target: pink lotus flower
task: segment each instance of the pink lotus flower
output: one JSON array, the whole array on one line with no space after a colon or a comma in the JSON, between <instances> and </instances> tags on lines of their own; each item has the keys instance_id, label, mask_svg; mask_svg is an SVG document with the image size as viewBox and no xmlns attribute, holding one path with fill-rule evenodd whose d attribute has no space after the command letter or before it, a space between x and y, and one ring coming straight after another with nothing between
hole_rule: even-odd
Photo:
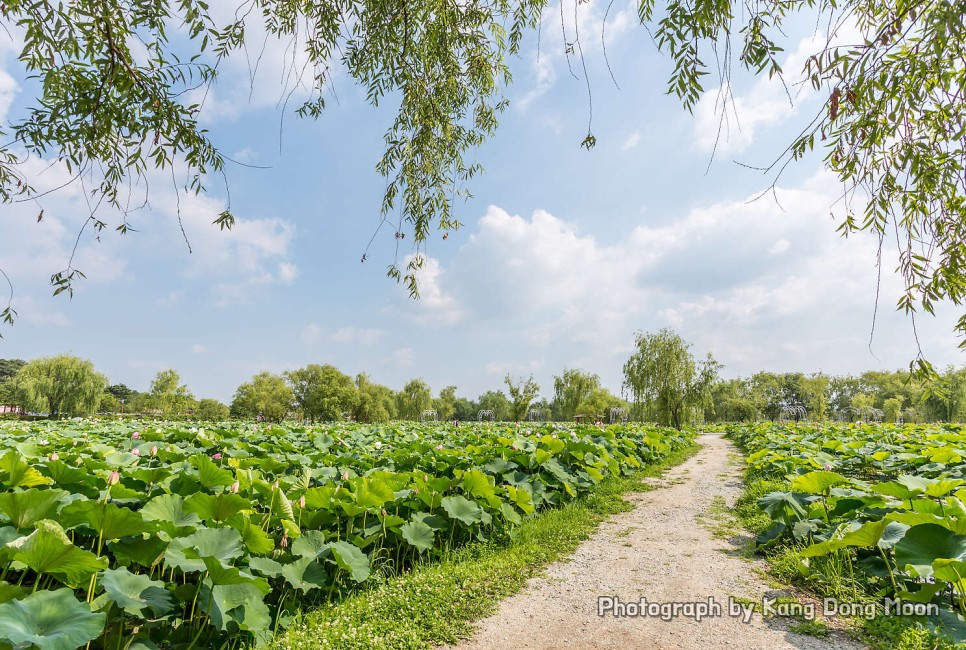
<instances>
[{"instance_id":1,"label":"pink lotus flower","mask_svg":"<svg viewBox=\"0 0 966 650\"><path fill-rule=\"evenodd\" d=\"M111 474L107 480L107 485L110 486L116 485L120 479L118 470L114 470Z\"/></svg>"},{"instance_id":2,"label":"pink lotus flower","mask_svg":"<svg viewBox=\"0 0 966 650\"><path fill-rule=\"evenodd\" d=\"M306 500L304 495L303 495L298 499L298 504L300 508L304 509L305 507Z\"/></svg>"},{"instance_id":3,"label":"pink lotus flower","mask_svg":"<svg viewBox=\"0 0 966 650\"><path fill-rule=\"evenodd\" d=\"M232 483L232 484L230 488L231 493L237 494L240 488L240 484L237 480Z\"/></svg>"},{"instance_id":4,"label":"pink lotus flower","mask_svg":"<svg viewBox=\"0 0 966 650\"><path fill-rule=\"evenodd\" d=\"M158 451L158 447L156 445L151 447L150 454L152 457L157 456Z\"/></svg>"},{"instance_id":5,"label":"pink lotus flower","mask_svg":"<svg viewBox=\"0 0 966 650\"><path fill-rule=\"evenodd\" d=\"M59 454L58 456L57 452L52 452L49 457L50 462L51 461L55 461L59 459Z\"/></svg>"},{"instance_id":6,"label":"pink lotus flower","mask_svg":"<svg viewBox=\"0 0 966 650\"><path fill-rule=\"evenodd\" d=\"M221 460L222 458L222 454L217 452L211 456L212 459L217 460Z\"/></svg>"},{"instance_id":7,"label":"pink lotus flower","mask_svg":"<svg viewBox=\"0 0 966 650\"><path fill-rule=\"evenodd\" d=\"M347 469L341 473L341 479L345 481L345 480L349 480L349 470Z\"/></svg>"},{"instance_id":8,"label":"pink lotus flower","mask_svg":"<svg viewBox=\"0 0 966 650\"><path fill-rule=\"evenodd\" d=\"M443 448L443 444L441 443L437 445L436 449L438 450L442 450Z\"/></svg>"},{"instance_id":9,"label":"pink lotus flower","mask_svg":"<svg viewBox=\"0 0 966 650\"><path fill-rule=\"evenodd\" d=\"M131 453L134 455L139 457L141 454L140 450L138 448L134 448Z\"/></svg>"},{"instance_id":10,"label":"pink lotus flower","mask_svg":"<svg viewBox=\"0 0 966 650\"><path fill-rule=\"evenodd\" d=\"M135 432L131 434L132 439L136 439L140 438L140 434L139 432Z\"/></svg>"}]
</instances>

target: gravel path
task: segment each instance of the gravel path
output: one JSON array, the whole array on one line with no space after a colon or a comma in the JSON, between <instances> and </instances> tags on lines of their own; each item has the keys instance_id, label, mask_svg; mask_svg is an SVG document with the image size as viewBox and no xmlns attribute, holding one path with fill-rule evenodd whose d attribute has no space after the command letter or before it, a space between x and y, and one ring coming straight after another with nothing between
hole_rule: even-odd
<instances>
[{"instance_id":1,"label":"gravel path","mask_svg":"<svg viewBox=\"0 0 966 650\"><path fill-rule=\"evenodd\" d=\"M740 492L739 469L731 457L736 449L718 434L704 434L698 439L702 447L698 454L654 482L656 490L627 496L636 508L611 518L566 561L551 565L543 578L533 579L522 592L503 601L497 614L480 622L476 635L455 647L460 648L644 648L658 650L690 650L702 648L749 650L862 648L834 629L827 638L799 635L788 630L802 619L749 613L750 623L729 614L729 597L760 600L788 594L771 590L756 569L764 565L742 558L738 550L748 541L737 536L727 540L713 533L715 512L733 504ZM638 603L642 596L652 603L707 602L710 596L721 606L721 615L697 621L681 616L667 622L652 617L597 616L598 596L616 596L626 603Z\"/></svg>"}]
</instances>

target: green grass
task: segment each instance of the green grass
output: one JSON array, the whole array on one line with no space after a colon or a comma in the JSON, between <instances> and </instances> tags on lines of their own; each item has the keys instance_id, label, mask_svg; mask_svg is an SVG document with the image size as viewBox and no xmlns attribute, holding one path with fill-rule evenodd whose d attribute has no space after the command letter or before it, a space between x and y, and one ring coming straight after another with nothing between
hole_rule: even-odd
<instances>
[{"instance_id":1,"label":"green grass","mask_svg":"<svg viewBox=\"0 0 966 650\"><path fill-rule=\"evenodd\" d=\"M356 593L342 601L305 614L272 644L273 649L425 648L433 644L452 643L472 633L472 622L495 612L500 600L521 590L530 578L539 575L548 564L570 554L610 515L633 509L623 498L624 493L651 489L643 480L657 475L692 456L700 447L694 446L676 452L661 463L650 466L634 476L604 480L591 494L559 508L545 511L523 523L509 543L503 545L474 543L457 550L442 559L418 566L403 574L388 578L380 584Z\"/></svg>"}]
</instances>

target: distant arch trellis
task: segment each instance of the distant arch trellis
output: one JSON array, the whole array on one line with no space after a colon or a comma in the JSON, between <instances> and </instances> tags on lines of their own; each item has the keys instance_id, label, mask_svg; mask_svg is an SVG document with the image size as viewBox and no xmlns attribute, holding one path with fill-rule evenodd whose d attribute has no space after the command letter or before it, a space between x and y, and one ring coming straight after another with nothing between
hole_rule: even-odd
<instances>
[{"instance_id":1,"label":"distant arch trellis","mask_svg":"<svg viewBox=\"0 0 966 650\"><path fill-rule=\"evenodd\" d=\"M626 410L622 407L612 407L609 412L609 422L612 424L619 422L622 423L626 423L628 418L626 412Z\"/></svg>"},{"instance_id":2,"label":"distant arch trellis","mask_svg":"<svg viewBox=\"0 0 966 650\"><path fill-rule=\"evenodd\" d=\"M534 408L529 410L528 417L529 421L532 422L544 421L548 419L546 416L546 410L539 408Z\"/></svg>"},{"instance_id":3,"label":"distant arch trellis","mask_svg":"<svg viewBox=\"0 0 966 650\"><path fill-rule=\"evenodd\" d=\"M905 409L896 414L895 424L902 424L908 421L913 421L918 419L918 412L913 409Z\"/></svg>"},{"instance_id":4,"label":"distant arch trellis","mask_svg":"<svg viewBox=\"0 0 966 650\"><path fill-rule=\"evenodd\" d=\"M871 407L862 407L861 412L864 420L867 422L881 423L885 413L879 409Z\"/></svg>"},{"instance_id":5,"label":"distant arch trellis","mask_svg":"<svg viewBox=\"0 0 966 650\"><path fill-rule=\"evenodd\" d=\"M779 417L779 423L784 424L791 422L801 422L809 420L808 419L807 411L803 405L795 405L791 406L784 406L781 411Z\"/></svg>"},{"instance_id":6,"label":"distant arch trellis","mask_svg":"<svg viewBox=\"0 0 966 650\"><path fill-rule=\"evenodd\" d=\"M420 422L424 422L428 421L437 422L438 420L438 414L436 410L423 410L420 417Z\"/></svg>"},{"instance_id":7,"label":"distant arch trellis","mask_svg":"<svg viewBox=\"0 0 966 650\"><path fill-rule=\"evenodd\" d=\"M849 406L842 410L838 414L838 420L841 422L850 422L854 421L860 417L860 413L859 409Z\"/></svg>"},{"instance_id":8,"label":"distant arch trellis","mask_svg":"<svg viewBox=\"0 0 966 650\"><path fill-rule=\"evenodd\" d=\"M478 412L478 422L488 421L492 422L495 421L495 414L493 410L489 409L485 409Z\"/></svg>"}]
</instances>

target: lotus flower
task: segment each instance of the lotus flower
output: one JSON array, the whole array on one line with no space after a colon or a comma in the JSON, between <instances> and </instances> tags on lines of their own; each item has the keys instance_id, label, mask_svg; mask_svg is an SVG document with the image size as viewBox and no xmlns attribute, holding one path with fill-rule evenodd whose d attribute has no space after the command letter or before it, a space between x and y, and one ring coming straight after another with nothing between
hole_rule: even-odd
<instances>
[{"instance_id":1,"label":"lotus flower","mask_svg":"<svg viewBox=\"0 0 966 650\"><path fill-rule=\"evenodd\" d=\"M278 490L279 488L279 482L277 479L273 482L272 487L273 490Z\"/></svg>"},{"instance_id":2,"label":"lotus flower","mask_svg":"<svg viewBox=\"0 0 966 650\"><path fill-rule=\"evenodd\" d=\"M156 445L151 447L150 454L152 457L157 456L158 451L158 447Z\"/></svg>"},{"instance_id":3,"label":"lotus flower","mask_svg":"<svg viewBox=\"0 0 966 650\"><path fill-rule=\"evenodd\" d=\"M288 534L284 533L282 538L280 544L282 548L286 548L288 545Z\"/></svg>"},{"instance_id":4,"label":"lotus flower","mask_svg":"<svg viewBox=\"0 0 966 650\"><path fill-rule=\"evenodd\" d=\"M374 445L375 449L381 449L382 445L382 442L380 441L376 441Z\"/></svg>"},{"instance_id":5,"label":"lotus flower","mask_svg":"<svg viewBox=\"0 0 966 650\"><path fill-rule=\"evenodd\" d=\"M220 460L222 459L222 455L220 452L216 452L210 457L214 460Z\"/></svg>"},{"instance_id":6,"label":"lotus flower","mask_svg":"<svg viewBox=\"0 0 966 650\"><path fill-rule=\"evenodd\" d=\"M304 495L303 495L298 499L298 504L300 508L304 509L305 507L306 500Z\"/></svg>"},{"instance_id":7,"label":"lotus flower","mask_svg":"<svg viewBox=\"0 0 966 650\"><path fill-rule=\"evenodd\" d=\"M111 474L107 480L107 485L112 486L118 484L120 479L119 472L115 469Z\"/></svg>"},{"instance_id":8,"label":"lotus flower","mask_svg":"<svg viewBox=\"0 0 966 650\"><path fill-rule=\"evenodd\" d=\"M232 483L232 484L230 488L231 493L237 494L238 493L240 488L240 484L238 480L237 480Z\"/></svg>"},{"instance_id":9,"label":"lotus flower","mask_svg":"<svg viewBox=\"0 0 966 650\"><path fill-rule=\"evenodd\" d=\"M441 443L437 445L436 449L438 450L442 450L443 448L443 444Z\"/></svg>"},{"instance_id":10,"label":"lotus flower","mask_svg":"<svg viewBox=\"0 0 966 650\"><path fill-rule=\"evenodd\" d=\"M342 480L349 480L349 470L347 469L342 472L341 477Z\"/></svg>"},{"instance_id":11,"label":"lotus flower","mask_svg":"<svg viewBox=\"0 0 966 650\"><path fill-rule=\"evenodd\" d=\"M131 452L134 456L138 456L138 458L141 454L140 449L136 448L133 448Z\"/></svg>"},{"instance_id":12,"label":"lotus flower","mask_svg":"<svg viewBox=\"0 0 966 650\"><path fill-rule=\"evenodd\" d=\"M50 462L51 461L57 461L59 458L57 452L52 452L49 457Z\"/></svg>"},{"instance_id":13,"label":"lotus flower","mask_svg":"<svg viewBox=\"0 0 966 650\"><path fill-rule=\"evenodd\" d=\"M131 434L132 439L138 439L140 438L140 434L139 432L135 432Z\"/></svg>"}]
</instances>

